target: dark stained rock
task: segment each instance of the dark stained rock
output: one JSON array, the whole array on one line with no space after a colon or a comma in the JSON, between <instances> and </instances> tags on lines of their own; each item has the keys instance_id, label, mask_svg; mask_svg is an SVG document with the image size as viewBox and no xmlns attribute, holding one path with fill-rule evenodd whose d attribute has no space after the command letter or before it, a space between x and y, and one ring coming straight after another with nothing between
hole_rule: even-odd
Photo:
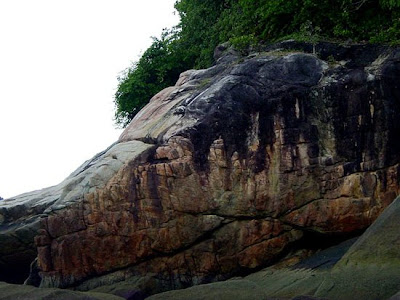
<instances>
[{"instance_id":1,"label":"dark stained rock","mask_svg":"<svg viewBox=\"0 0 400 300\"><path fill-rule=\"evenodd\" d=\"M327 246L324 241L331 239L338 242L363 232L399 194L400 130L400 98L398 86L400 49L365 45L346 47L329 44L318 45L321 57L294 50L290 41L276 45L262 52L239 58L237 53L224 46L216 52L218 63L207 70L190 70L182 74L176 85L157 93L125 130L117 143L85 164L55 188L0 202L0 238L7 242L0 249L0 264L13 265L8 256L13 246L24 252L28 247L15 240L18 229L35 256L32 244L33 236L36 244L42 287L72 287L85 290L107 286L108 291L117 291L133 297L246 275L279 261L293 250L301 248L316 250ZM328 270L289 269L273 273L258 281L251 279L214 283L210 292L220 296L217 287L227 285L228 295L235 294L235 284L256 291L254 295L294 297L300 295L323 297L337 277L325 277L312 281L316 271L331 276ZM30 215L28 231L21 230L26 219L23 209L34 207L32 199L40 199L42 206ZM112 284L135 278L141 278L150 275L149 281L118 288ZM275 281L266 289L258 283ZM328 263L330 270L341 254ZM311 45L299 44L306 50ZM289 278L297 281L289 286ZM301 289L302 283L309 289Z\"/></svg>"}]
</instances>

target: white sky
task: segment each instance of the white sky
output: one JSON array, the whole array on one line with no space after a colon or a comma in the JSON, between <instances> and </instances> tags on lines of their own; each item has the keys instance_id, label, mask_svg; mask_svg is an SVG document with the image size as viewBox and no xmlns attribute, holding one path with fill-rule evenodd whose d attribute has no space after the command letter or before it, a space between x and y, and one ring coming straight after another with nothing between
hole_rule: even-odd
<instances>
[{"instance_id":1,"label":"white sky","mask_svg":"<svg viewBox=\"0 0 400 300\"><path fill-rule=\"evenodd\" d=\"M163 27L171 27L179 22L178 16L174 15L173 0L0 0L0 196L6 198L59 183L86 160L107 147L117 139L121 131L116 129L113 120L113 98L117 85L117 75L139 58L140 54L149 47L152 41L150 36L160 36Z\"/></svg>"}]
</instances>

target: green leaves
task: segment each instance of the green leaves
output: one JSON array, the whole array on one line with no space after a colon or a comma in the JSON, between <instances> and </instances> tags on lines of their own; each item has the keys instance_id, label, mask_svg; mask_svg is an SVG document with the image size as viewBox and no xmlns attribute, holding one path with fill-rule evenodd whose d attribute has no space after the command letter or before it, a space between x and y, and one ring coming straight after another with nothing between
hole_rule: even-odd
<instances>
[{"instance_id":1,"label":"green leaves","mask_svg":"<svg viewBox=\"0 0 400 300\"><path fill-rule=\"evenodd\" d=\"M177 29L171 30L164 30L160 39L154 37L152 45L146 50L138 62L135 63L129 68L118 78L119 82L114 100L115 106L115 120L117 125L121 127L126 127L136 114L148 103L152 96L164 88L168 86L174 85L180 73L192 66L181 59L181 55L182 51L177 39Z\"/></svg>"},{"instance_id":2,"label":"green leaves","mask_svg":"<svg viewBox=\"0 0 400 300\"><path fill-rule=\"evenodd\" d=\"M400 0L177 0L175 6L181 18L181 22L176 28L164 30L160 38L153 38L153 43L145 52L138 62L134 64L121 76L115 98L115 120L118 125L124 127L149 100L152 96L165 87L174 84L182 71L192 68L207 68L213 63L213 51L218 44L229 41L240 50L247 50L248 46L262 42L270 42L289 37L308 41L314 44L321 39L364 41L384 43L400 43Z\"/></svg>"},{"instance_id":3,"label":"green leaves","mask_svg":"<svg viewBox=\"0 0 400 300\"><path fill-rule=\"evenodd\" d=\"M176 2L175 7L178 11L181 17L179 37L179 42L184 50L185 60L192 60L192 67L201 68L207 67L212 63L213 57L213 52L216 45L220 42L219 35L218 21L222 12L229 7L231 1L223 0L181 0Z\"/></svg>"},{"instance_id":4,"label":"green leaves","mask_svg":"<svg viewBox=\"0 0 400 300\"><path fill-rule=\"evenodd\" d=\"M400 0L381 0L379 1L382 7L388 9L392 9L399 8L400 6Z\"/></svg>"}]
</instances>

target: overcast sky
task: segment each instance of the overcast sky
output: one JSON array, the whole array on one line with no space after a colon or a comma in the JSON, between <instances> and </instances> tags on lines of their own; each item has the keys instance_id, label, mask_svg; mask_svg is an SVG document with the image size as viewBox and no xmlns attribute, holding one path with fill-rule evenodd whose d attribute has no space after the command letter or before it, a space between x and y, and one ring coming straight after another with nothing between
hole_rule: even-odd
<instances>
[{"instance_id":1,"label":"overcast sky","mask_svg":"<svg viewBox=\"0 0 400 300\"><path fill-rule=\"evenodd\" d=\"M116 129L113 120L113 98L117 85L117 75L136 60L151 43L151 36L160 36L162 28L175 26L179 20L173 9L174 0L0 0L0 196L6 198L29 191L44 188L59 183L86 160L116 141L121 131Z\"/></svg>"}]
</instances>

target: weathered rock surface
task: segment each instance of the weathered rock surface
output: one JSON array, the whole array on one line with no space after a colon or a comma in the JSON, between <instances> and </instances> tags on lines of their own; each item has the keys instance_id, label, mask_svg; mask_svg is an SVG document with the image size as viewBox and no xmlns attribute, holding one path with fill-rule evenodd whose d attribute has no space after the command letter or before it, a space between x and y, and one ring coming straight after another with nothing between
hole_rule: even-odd
<instances>
[{"instance_id":1,"label":"weathered rock surface","mask_svg":"<svg viewBox=\"0 0 400 300\"><path fill-rule=\"evenodd\" d=\"M89 292L77 292L68 290L64 290L52 288L46 289L42 289L31 286L26 286L11 284L0 282L0 300L41 300L46 299L69 300L121 300L126 298L119 297L112 295L103 293Z\"/></svg>"},{"instance_id":2,"label":"weathered rock surface","mask_svg":"<svg viewBox=\"0 0 400 300\"><path fill-rule=\"evenodd\" d=\"M400 198L397 198L378 218L357 241L351 240L325 250L291 267L270 267L243 278L238 278L222 282L209 284L176 291L171 291L151 296L148 300L165 299L188 299L195 300L206 299L206 295L218 295L216 299L231 299L236 287L240 287L239 296L252 295L253 290L259 299L290 299L299 295L307 295L312 299L341 299L345 300L382 299L399 299L400 281L400 253L398 244L400 240L399 224L400 220Z\"/></svg>"},{"instance_id":3,"label":"weathered rock surface","mask_svg":"<svg viewBox=\"0 0 400 300\"><path fill-rule=\"evenodd\" d=\"M252 272L277 261L292 249L304 247L318 248L318 238L325 240L332 236L343 238L358 234L368 227L399 193L400 129L399 49L370 46L342 47L322 43L318 48L320 57L296 51L276 50L277 46L246 57L222 56L214 67L204 70L191 70L182 74L176 85L157 94L129 125L115 145L83 166L58 186L0 202L0 237L8 246L0 246L0 263L4 266L15 264L11 249L16 248L20 254L29 249L29 260L35 256L34 239L37 249L42 287L71 287L84 290L150 274L157 280L151 293L219 280ZM283 43L279 47L291 49L297 44ZM28 233L21 239L17 232L25 228Z\"/></svg>"},{"instance_id":4,"label":"weathered rock surface","mask_svg":"<svg viewBox=\"0 0 400 300\"><path fill-rule=\"evenodd\" d=\"M59 185L34 192L24 194L14 198L3 200L0 205L0 280L16 283L21 283L28 277L31 263L37 256L37 248L33 241L40 228L40 219L47 216L51 212L64 209L69 206L79 202L83 196L91 190L95 190L98 186L102 186L125 164L134 159L141 160L143 155L154 146L137 141L112 145L108 149L100 153L90 160L86 162ZM58 224L62 226L79 226L79 220L71 220L71 224Z\"/></svg>"}]
</instances>

